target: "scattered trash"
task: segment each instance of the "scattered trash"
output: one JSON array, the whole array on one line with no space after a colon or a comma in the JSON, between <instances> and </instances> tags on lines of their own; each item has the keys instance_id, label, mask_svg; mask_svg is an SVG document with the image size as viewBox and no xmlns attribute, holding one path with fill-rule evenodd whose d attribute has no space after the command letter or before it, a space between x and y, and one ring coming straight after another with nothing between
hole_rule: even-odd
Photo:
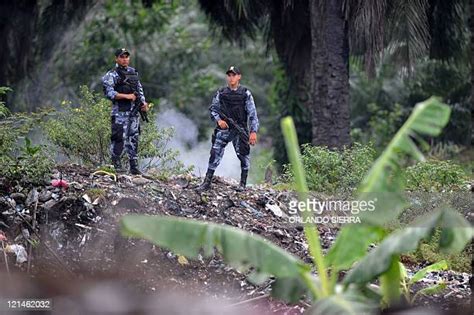
<instances>
[{"instance_id":1,"label":"scattered trash","mask_svg":"<svg viewBox=\"0 0 474 315\"><path fill-rule=\"evenodd\" d=\"M62 179L54 179L53 181L52 179L51 185L54 187L58 187L63 189L66 190L69 186L68 182Z\"/></svg>"},{"instance_id":2,"label":"scattered trash","mask_svg":"<svg viewBox=\"0 0 474 315\"><path fill-rule=\"evenodd\" d=\"M26 262L28 259L26 250L24 246L16 244L12 244L14 245L7 245L5 248L5 252L10 253L15 253L16 257L16 261L18 265L19 264Z\"/></svg>"},{"instance_id":3,"label":"scattered trash","mask_svg":"<svg viewBox=\"0 0 474 315\"><path fill-rule=\"evenodd\" d=\"M110 176L116 183L117 179L117 176L113 173L101 170L100 170L93 172L91 175L91 177L93 177L97 175L101 175Z\"/></svg>"},{"instance_id":4,"label":"scattered trash","mask_svg":"<svg viewBox=\"0 0 474 315\"><path fill-rule=\"evenodd\" d=\"M192 176L171 178L167 180L155 180L138 176L118 175L118 181L113 181L110 176L90 176L91 171L80 166L64 166L58 172L58 178L49 185L31 188L35 186L16 187L4 195L0 195L0 240L9 251L16 254L18 264L27 261L34 262L33 273L45 245L51 247L42 259L69 271L79 262L93 266L94 270L107 270L119 266L147 277L146 289L152 287L161 290L160 283L174 282L177 288L197 279L205 292L215 292L216 279L227 279L226 283L221 282L222 287L232 288L233 283L242 283L240 298L249 299L268 294L270 281L257 286L245 281L245 275L225 264L219 255L210 258L199 256L192 262L185 257L151 245L147 240L126 239L120 238L117 223L123 214L138 213L150 215L172 215L234 226L262 236L306 261L309 256L302 225L288 223L289 203L297 197L293 192L277 190L267 185L255 185L242 192L236 192L237 181L216 179L211 190L199 195L193 190L202 180ZM452 271L444 271L438 274L433 273L428 280L419 285L428 285L434 281L445 281L450 292L442 293L454 299L461 295L464 299L470 296L469 275L461 275ZM337 228L319 226L323 249L325 252L337 237ZM126 259L133 259L133 264L124 265L122 246L127 250L136 250L137 255L130 255ZM31 236L40 246L33 246L31 257L25 252ZM28 224L34 221L33 215L37 213L37 225L34 230ZM162 268L159 280L155 278L157 266ZM416 272L417 266L407 267L408 272ZM6 239L15 244L9 246ZM37 212L33 211L37 203Z\"/></svg>"},{"instance_id":5,"label":"scattered trash","mask_svg":"<svg viewBox=\"0 0 474 315\"><path fill-rule=\"evenodd\" d=\"M39 198L39 194L36 189L37 188L32 188L34 189L31 189L26 199L25 204L28 207L38 202Z\"/></svg>"},{"instance_id":6,"label":"scattered trash","mask_svg":"<svg viewBox=\"0 0 474 315\"><path fill-rule=\"evenodd\" d=\"M85 201L91 204L92 204L92 200L90 198L87 194L84 194L82 197Z\"/></svg>"},{"instance_id":7,"label":"scattered trash","mask_svg":"<svg viewBox=\"0 0 474 315\"><path fill-rule=\"evenodd\" d=\"M190 264L189 263L189 262L185 256L179 255L178 258L178 263L183 266L186 265Z\"/></svg>"},{"instance_id":8,"label":"scattered trash","mask_svg":"<svg viewBox=\"0 0 474 315\"><path fill-rule=\"evenodd\" d=\"M265 208L273 212L273 214L277 216L278 217L282 217L283 215L283 213L279 206L274 204L266 204Z\"/></svg>"}]
</instances>

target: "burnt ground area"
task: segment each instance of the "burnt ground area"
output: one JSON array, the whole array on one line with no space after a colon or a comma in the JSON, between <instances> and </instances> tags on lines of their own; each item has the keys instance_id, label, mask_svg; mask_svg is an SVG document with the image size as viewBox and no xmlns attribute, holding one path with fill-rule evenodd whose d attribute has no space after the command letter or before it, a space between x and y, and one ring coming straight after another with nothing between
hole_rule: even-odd
<instances>
[{"instance_id":1,"label":"burnt ground area","mask_svg":"<svg viewBox=\"0 0 474 315\"><path fill-rule=\"evenodd\" d=\"M6 235L5 245L21 244L29 256L27 261L14 263L18 254L8 253L7 258L10 272L16 280L1 289L2 296L36 296L53 297L58 310L71 305L88 313L115 307L121 311L139 301L142 308L146 305L169 308L177 312L211 314L233 313L240 314L301 314L309 305L303 301L296 305L288 305L268 297L270 280L258 286L245 280L245 275L225 265L218 254L211 258L188 260L143 240L122 238L118 224L122 215L130 213L179 216L231 225L261 235L304 260L310 262L302 227L288 223L288 203L296 197L291 192L275 190L270 187L256 187L237 193L235 183L216 177L211 191L199 194L194 189L200 179L190 176L182 176L163 181L137 176L119 175L117 182L105 174L92 175L93 171L77 165L64 165L59 167L53 177L61 177L70 184L66 190L47 185L39 187L2 187L5 192L0 201L0 228ZM422 305L440 304L450 308L468 304L470 292L464 275L455 275L459 285L467 285L463 290L454 290L444 299L447 293L419 300ZM337 227L319 226L323 248L328 248L335 238ZM114 296L118 302L109 306L101 304L98 296ZM0 258L0 271L6 271L5 259ZM1 279L10 279L4 272ZM145 298L149 296L155 297L152 302ZM172 312L161 309L163 314ZM98 299L95 304L91 300Z\"/></svg>"}]
</instances>

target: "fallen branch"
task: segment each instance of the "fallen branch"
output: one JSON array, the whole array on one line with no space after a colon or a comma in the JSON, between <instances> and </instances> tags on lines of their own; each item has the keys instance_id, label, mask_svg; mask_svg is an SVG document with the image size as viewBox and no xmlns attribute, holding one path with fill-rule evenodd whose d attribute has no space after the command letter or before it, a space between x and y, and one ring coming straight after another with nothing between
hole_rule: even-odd
<instances>
[{"instance_id":1,"label":"fallen branch","mask_svg":"<svg viewBox=\"0 0 474 315\"><path fill-rule=\"evenodd\" d=\"M9 276L9 277L11 276L10 273L8 262L8 260L5 247L4 242L5 241L1 240L2 248L4 256L5 264L7 273Z\"/></svg>"},{"instance_id":2,"label":"fallen branch","mask_svg":"<svg viewBox=\"0 0 474 315\"><path fill-rule=\"evenodd\" d=\"M115 174L113 173L101 170L98 170L91 174L92 176L97 175L106 175L110 176L115 180L113 181L117 181L117 178Z\"/></svg>"},{"instance_id":3,"label":"fallen branch","mask_svg":"<svg viewBox=\"0 0 474 315\"><path fill-rule=\"evenodd\" d=\"M75 223L76 226L90 230L96 229L95 230L105 233L109 233L108 232L102 229L95 227L91 227L83 224L77 223Z\"/></svg>"},{"instance_id":4,"label":"fallen branch","mask_svg":"<svg viewBox=\"0 0 474 315\"><path fill-rule=\"evenodd\" d=\"M262 299L267 298L271 295L268 294L266 294L246 300L235 303L234 304L226 305L226 307L232 307L257 301Z\"/></svg>"},{"instance_id":5,"label":"fallen branch","mask_svg":"<svg viewBox=\"0 0 474 315\"><path fill-rule=\"evenodd\" d=\"M30 272L32 256L32 247L33 247L31 242L29 242L28 257L27 274L31 273ZM37 200L34 207L33 212L33 222L32 227L33 231L35 230L36 226L36 216L37 212L38 200Z\"/></svg>"}]
</instances>

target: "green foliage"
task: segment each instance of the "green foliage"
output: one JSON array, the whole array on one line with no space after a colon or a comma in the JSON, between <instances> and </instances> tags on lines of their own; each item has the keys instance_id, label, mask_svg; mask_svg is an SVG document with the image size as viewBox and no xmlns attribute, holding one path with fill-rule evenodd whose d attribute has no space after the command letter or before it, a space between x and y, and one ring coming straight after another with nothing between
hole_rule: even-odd
<instances>
[{"instance_id":1,"label":"green foliage","mask_svg":"<svg viewBox=\"0 0 474 315\"><path fill-rule=\"evenodd\" d=\"M328 297L317 300L306 313L309 315L322 315L326 314L333 315L342 315L346 314L350 315L361 314L377 314L377 310L379 309L379 303L377 303L378 297L371 296L369 297L356 290L347 290L347 292L334 294Z\"/></svg>"},{"instance_id":2,"label":"green foliage","mask_svg":"<svg viewBox=\"0 0 474 315\"><path fill-rule=\"evenodd\" d=\"M55 111L53 116L43 124L45 132L53 144L57 146L66 156L72 159L78 159L84 163L98 166L109 162L109 151L111 127L110 116L110 101L90 91L84 85L81 89L81 97L79 104L75 105L71 102L63 101L61 111ZM144 161L145 168L158 167L162 173L179 173L184 171L183 165L177 160L178 153L168 148L167 144L173 134L172 129L157 129L153 113L149 112L150 122L142 124L142 132L139 143L139 158Z\"/></svg>"},{"instance_id":3,"label":"green foliage","mask_svg":"<svg viewBox=\"0 0 474 315\"><path fill-rule=\"evenodd\" d=\"M10 111L8 109L5 105L5 102L1 101L1 100L7 93L12 91L12 89L8 87L0 87L0 118L4 118L10 115Z\"/></svg>"},{"instance_id":4,"label":"green foliage","mask_svg":"<svg viewBox=\"0 0 474 315\"><path fill-rule=\"evenodd\" d=\"M390 109L384 109L373 103L367 105L368 112L370 116L368 123L368 129L365 133L359 128L353 129L351 132L354 140L363 143L373 142L375 147L379 150L384 148L402 124L402 119L404 115L402 106L397 103Z\"/></svg>"},{"instance_id":5,"label":"green foliage","mask_svg":"<svg viewBox=\"0 0 474 315\"><path fill-rule=\"evenodd\" d=\"M43 125L46 134L53 144L57 146L67 157L71 159L75 158L87 164L98 165L108 162L110 138L110 101L93 94L87 87L83 86L81 89L81 95L79 104L74 104L70 101L63 101L61 105L61 109L52 113L52 117L47 120Z\"/></svg>"},{"instance_id":6,"label":"green foliage","mask_svg":"<svg viewBox=\"0 0 474 315\"><path fill-rule=\"evenodd\" d=\"M435 271L439 271L448 269L448 264L444 259L433 264L421 269L417 272L411 278L409 277L405 267L402 263L400 263L401 277L401 284L402 292L406 300L411 304L413 304L419 295L430 295L435 294L441 291L446 288L446 284L442 281L434 285L424 288L419 291L413 296L411 296L411 286L415 283L423 279L427 275L425 274Z\"/></svg>"},{"instance_id":7,"label":"green foliage","mask_svg":"<svg viewBox=\"0 0 474 315\"><path fill-rule=\"evenodd\" d=\"M234 228L202 222L166 217L128 216L122 219L122 230L125 235L144 238L188 256L196 257L202 248L206 256L211 255L215 245L228 263L238 267L254 267L256 274L249 279L264 279L271 274L279 279L274 290L277 296L286 300L296 301L299 295L309 291L311 297L316 299L309 314L351 314L356 310L370 314L379 306L390 306L399 301L402 293L400 287L405 279L399 260L400 255L415 250L421 241L429 239L436 229L440 228L439 248L450 253L460 252L473 237L473 229L463 217L447 208L441 208L407 227L386 235L383 226L389 219L367 221L368 226L351 225L343 227L328 256L324 258L317 228L307 220L311 215L307 209L302 209L301 215L304 220L304 232L308 242L310 255L315 263L318 279L313 279L308 266L265 240ZM408 136L433 135L439 134L449 118L449 108L432 98L418 105L411 115L367 174L358 191L394 192L404 186L401 182L389 180L394 171L400 170L403 161L402 156L422 159L423 155ZM308 188L294 125L290 117L281 122L299 200L307 202ZM383 237L380 245L365 255L369 239L375 241ZM343 286L337 285L338 271L353 267L342 280ZM381 284L380 292L371 290L370 283L377 277ZM377 209L382 217L391 217L390 209L382 207ZM403 208L405 204L402 195L392 207ZM423 294L440 291L441 286L424 289ZM424 275L426 269L415 275L413 282ZM350 233L360 228L357 234Z\"/></svg>"},{"instance_id":8,"label":"green foliage","mask_svg":"<svg viewBox=\"0 0 474 315\"><path fill-rule=\"evenodd\" d=\"M32 145L30 138L24 138L24 142L23 146L19 146L18 144L6 151L2 151L0 155L0 176L4 177L11 182L18 182L36 184L42 184L45 179L45 176L50 172L52 165L52 161L46 153L46 147L42 145ZM18 135L13 132L6 136L9 137L15 138L19 140L24 137L18 137ZM9 132L0 127L0 137Z\"/></svg>"},{"instance_id":9,"label":"green foliage","mask_svg":"<svg viewBox=\"0 0 474 315\"><path fill-rule=\"evenodd\" d=\"M164 26L168 23L172 13L174 13L174 4L155 0L150 8L145 8L141 1L133 1L129 2L124 0L116 1L107 0L102 6L98 7L97 14L87 23L80 42L76 49L72 51L73 71L68 71L71 75L70 79L74 85L83 84L88 81L91 75L98 75L95 73L91 73L91 69L99 70L106 65L113 65L113 56L114 50L120 47L126 47L131 50L133 60L139 62L142 58L146 58L145 51L139 50L139 44L149 45L149 41L153 34L160 32ZM65 63L62 65L63 71L69 68L72 65ZM87 67L83 67L84 64L90 65Z\"/></svg>"},{"instance_id":10,"label":"green foliage","mask_svg":"<svg viewBox=\"0 0 474 315\"><path fill-rule=\"evenodd\" d=\"M426 60L418 63L415 67L411 76L407 77L399 73L388 58L378 69L376 77L369 79L359 65L355 62L351 62L350 96L351 102L351 121L354 139L363 143L373 141L377 149L381 149L388 136L401 125L401 121L405 119L407 115L412 109L413 105L426 99L432 95L442 98L451 108L451 119L437 141L450 142L455 144L468 145L471 141L470 137L472 128L470 118L470 75L469 68L452 62L431 60ZM374 124L379 131L373 132ZM399 104L395 108L392 104Z\"/></svg>"},{"instance_id":11,"label":"green foliage","mask_svg":"<svg viewBox=\"0 0 474 315\"><path fill-rule=\"evenodd\" d=\"M428 146L421 136L424 135L435 136L440 134L443 126L448 122L450 114L450 108L442 103L437 99L433 97L423 102L417 104L409 118L395 135L386 148L375 162L359 187L360 197L364 194L391 192L390 200L386 200L379 206L388 211L380 211L370 216L369 221L380 220L377 224L383 224L388 222L395 217L404 206L403 197L401 193L404 188L404 183L400 170L404 166L407 159L414 159L422 162L425 158L416 145L413 138L423 145Z\"/></svg>"},{"instance_id":12,"label":"green foliage","mask_svg":"<svg viewBox=\"0 0 474 315\"><path fill-rule=\"evenodd\" d=\"M271 275L283 278L300 278L301 274L308 271L309 267L297 258L258 235L252 235L242 230L224 225L167 216L126 215L121 219L122 235L147 239L155 244L175 251L179 254L194 258L197 258L201 251L206 258L212 256L214 252L214 247L222 254L224 261L241 271L247 272L253 267L251 279L258 279L259 282L265 280Z\"/></svg>"},{"instance_id":13,"label":"green foliage","mask_svg":"<svg viewBox=\"0 0 474 315\"><path fill-rule=\"evenodd\" d=\"M450 142L447 143L443 142L439 142L432 146L427 154L429 158L431 158L439 160L447 160L452 159L457 156L463 151L463 147L459 145L454 144Z\"/></svg>"},{"instance_id":14,"label":"green foliage","mask_svg":"<svg viewBox=\"0 0 474 315\"><path fill-rule=\"evenodd\" d=\"M21 113L11 114L2 102L0 105L0 176L12 182L42 183L46 174L50 171L52 162L46 153L44 146L38 145L33 145L28 137L28 135L41 118L39 114L23 114ZM0 95L1 95L11 90L7 88L0 88Z\"/></svg>"},{"instance_id":15,"label":"green foliage","mask_svg":"<svg viewBox=\"0 0 474 315\"><path fill-rule=\"evenodd\" d=\"M155 123L155 116L153 112L148 112L150 122L144 124L143 132L140 137L139 146L139 156L143 161L144 168L152 170L153 175L160 179L167 179L173 175L187 173L192 171L192 167L185 167L183 163L179 159L179 152L169 147L168 145L175 132L174 128L166 128L158 129Z\"/></svg>"},{"instance_id":16,"label":"green foliage","mask_svg":"<svg viewBox=\"0 0 474 315\"><path fill-rule=\"evenodd\" d=\"M345 191L354 189L361 182L364 175L368 170L375 157L375 151L371 144L367 145L363 145L356 143L350 148L346 148L341 152L337 151L333 151L325 147L319 147L306 144L302 145L303 151L302 158L309 189L318 192L327 192L331 193ZM284 165L285 172L283 178L287 181L292 179L292 175L290 165Z\"/></svg>"},{"instance_id":17,"label":"green foliage","mask_svg":"<svg viewBox=\"0 0 474 315\"><path fill-rule=\"evenodd\" d=\"M264 148L257 148L250 153L254 155L250 157L252 161L251 170L249 176L249 182L256 184L262 183L268 180L273 184L273 179L277 177L277 173L276 162L273 158L273 150Z\"/></svg>"},{"instance_id":18,"label":"green foliage","mask_svg":"<svg viewBox=\"0 0 474 315\"><path fill-rule=\"evenodd\" d=\"M56 76L62 76L63 72L71 74L65 78L67 86L87 85L94 90L101 85L100 79L114 64L114 50L119 47L127 47L131 52L130 65L139 72L147 100L160 100L161 103L176 107L198 125L199 136L201 140L207 138L210 125L208 109L212 97L219 87L225 84L225 69L232 64L238 64L243 72L242 84L250 88L254 96L259 112L267 106L267 91L270 85L272 61L266 53L265 47L251 44L245 47L241 47L220 41L219 37L209 31L208 22L195 1L178 2L168 1L154 1L151 7L145 7L141 1L116 1L108 0L92 9L90 18L83 23L83 27L70 44L71 51L57 61ZM263 121L271 119L262 116Z\"/></svg>"},{"instance_id":19,"label":"green foliage","mask_svg":"<svg viewBox=\"0 0 474 315\"><path fill-rule=\"evenodd\" d=\"M452 109L452 117L443 134L440 140L447 141L452 141L459 144L468 145L471 140L470 136L472 128L472 124L470 116L471 106L470 97L471 93L470 74L469 68L467 67L448 62L436 61L427 61L419 66L412 80L410 80L408 85L409 95L407 102L416 103L426 98L430 95L436 95L442 97Z\"/></svg>"},{"instance_id":20,"label":"green foliage","mask_svg":"<svg viewBox=\"0 0 474 315\"><path fill-rule=\"evenodd\" d=\"M444 225L443 234L449 241L444 243L441 238L438 245L440 249L446 251L454 249L460 251L463 249L472 236L472 230L469 223L457 213L448 209L438 211L422 218L411 226L388 235L377 247L357 262L344 279L344 283L366 283L383 274L390 266L392 262L392 258L401 254L416 250L423 239L428 239L434 232L436 227Z\"/></svg>"},{"instance_id":21,"label":"green foliage","mask_svg":"<svg viewBox=\"0 0 474 315\"><path fill-rule=\"evenodd\" d=\"M459 254L444 253L439 251L438 245L440 241L441 235L441 231L438 227L433 234L430 240L422 241L418 249L414 252L406 255L408 258L417 262L423 262L434 263L442 260L446 260L450 268L459 272L464 272L468 273L471 272L471 259L473 254L472 250L469 246Z\"/></svg>"},{"instance_id":22,"label":"green foliage","mask_svg":"<svg viewBox=\"0 0 474 315\"><path fill-rule=\"evenodd\" d=\"M462 168L458 165L450 161L429 160L427 161L421 162L407 168L405 172L406 184L406 188L413 191L418 190L432 192L452 191L457 190L468 190L468 184L466 176Z\"/></svg>"},{"instance_id":23,"label":"green foliage","mask_svg":"<svg viewBox=\"0 0 474 315\"><path fill-rule=\"evenodd\" d=\"M288 163L288 159L279 122L282 117L291 116L294 120L298 138L300 144L310 143L312 139L312 129L310 119L307 118L311 116L309 111L298 97L296 92L298 89L294 87L294 83L292 84L286 74L282 65L279 65L273 72L273 79L269 95L270 111L270 115L273 119L268 122L270 133L273 137L274 144L273 145L275 151L274 155L280 169L286 163Z\"/></svg>"}]
</instances>

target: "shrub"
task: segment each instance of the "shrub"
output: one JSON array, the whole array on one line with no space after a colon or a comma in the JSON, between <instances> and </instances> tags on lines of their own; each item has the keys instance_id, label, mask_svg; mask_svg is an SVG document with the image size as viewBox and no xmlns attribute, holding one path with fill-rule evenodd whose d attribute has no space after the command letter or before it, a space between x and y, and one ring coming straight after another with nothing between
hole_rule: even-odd
<instances>
[{"instance_id":1,"label":"shrub","mask_svg":"<svg viewBox=\"0 0 474 315\"><path fill-rule=\"evenodd\" d=\"M57 146L69 159L76 158L87 164L99 165L105 163L108 159L109 154L110 124L110 102L93 94L85 87L81 87L81 94L79 105L74 105L69 101L62 101L60 110L53 112L53 116L45 122L43 126L46 134L53 144Z\"/></svg>"},{"instance_id":2,"label":"shrub","mask_svg":"<svg viewBox=\"0 0 474 315\"><path fill-rule=\"evenodd\" d=\"M24 146L16 147L5 154L5 152L0 155L0 175L10 181L23 183L40 184L45 180L45 176L51 171L52 161L45 152L45 145L32 145L30 138L24 138ZM4 130L0 130L1 134Z\"/></svg>"},{"instance_id":3,"label":"shrub","mask_svg":"<svg viewBox=\"0 0 474 315\"><path fill-rule=\"evenodd\" d=\"M52 162L46 153L43 145L33 145L27 135L40 119L40 115L16 113L12 115L3 102L0 102L0 176L6 179L13 184L16 182L41 183L46 175L50 170ZM7 88L0 88L0 96L11 90Z\"/></svg>"},{"instance_id":4,"label":"shrub","mask_svg":"<svg viewBox=\"0 0 474 315\"><path fill-rule=\"evenodd\" d=\"M45 122L43 126L47 135L53 144L57 146L68 158L77 159L86 164L91 164L97 166L108 162L110 158L109 150L111 129L110 124L110 101L90 91L84 85L81 89L81 96L78 106L69 101L63 101L61 111L54 111L54 116ZM142 124L142 132L139 143L139 158L146 168L153 166L159 167L161 172L184 172L184 167L177 159L177 152L165 147L173 134L173 129L157 129L153 115L150 111L149 116L149 123ZM124 160L126 156L124 151Z\"/></svg>"},{"instance_id":5,"label":"shrub","mask_svg":"<svg viewBox=\"0 0 474 315\"><path fill-rule=\"evenodd\" d=\"M407 190L419 190L431 192L451 191L467 189L467 179L465 174L460 166L450 161L429 160L427 161L418 163L410 167L408 167L405 173L406 183Z\"/></svg>"},{"instance_id":6,"label":"shrub","mask_svg":"<svg viewBox=\"0 0 474 315\"><path fill-rule=\"evenodd\" d=\"M354 128L351 132L352 137L358 142L365 143L372 142L377 150L381 150L385 147L401 125L404 115L403 107L397 103L389 110L382 108L375 103L367 104L367 111L370 116L367 125L368 129L364 130L360 128Z\"/></svg>"},{"instance_id":7,"label":"shrub","mask_svg":"<svg viewBox=\"0 0 474 315\"><path fill-rule=\"evenodd\" d=\"M302 159L307 179L309 189L318 192L334 192L354 189L361 181L375 157L375 151L372 145L362 145L356 142L351 148L347 148L341 151L332 151L325 147L313 146L309 144L302 145L303 149ZM290 181L292 178L289 165L284 165L284 180Z\"/></svg>"}]
</instances>

